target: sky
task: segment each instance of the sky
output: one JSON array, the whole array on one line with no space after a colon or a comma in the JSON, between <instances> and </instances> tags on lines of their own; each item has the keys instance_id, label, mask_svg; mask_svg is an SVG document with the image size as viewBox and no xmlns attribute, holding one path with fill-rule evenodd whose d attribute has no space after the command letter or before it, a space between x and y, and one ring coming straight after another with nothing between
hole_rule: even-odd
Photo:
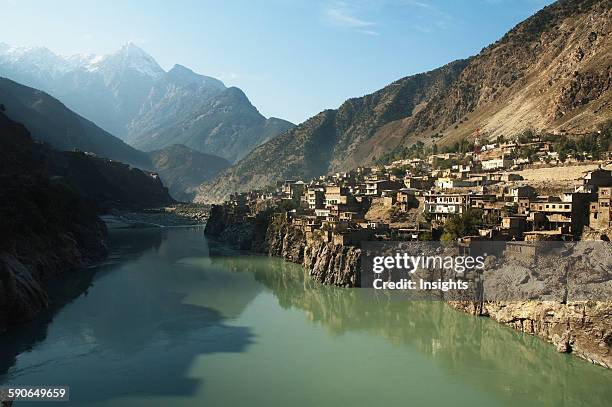
<instances>
[{"instance_id":1,"label":"sky","mask_svg":"<svg viewBox=\"0 0 612 407\"><path fill-rule=\"evenodd\" d=\"M278 117L299 123L325 109L338 107L344 100L368 94L402 77L436 68L456 59L469 57L496 40L515 25L553 1L549 0L371 0L367 1L309 0L180 0L168 1L12 0L0 0L0 41L12 45L45 46L60 54L91 53L104 54L113 52L129 41L134 42L150 54L167 70L177 62L199 73L219 78L228 86L239 86L263 115Z\"/></svg>"}]
</instances>

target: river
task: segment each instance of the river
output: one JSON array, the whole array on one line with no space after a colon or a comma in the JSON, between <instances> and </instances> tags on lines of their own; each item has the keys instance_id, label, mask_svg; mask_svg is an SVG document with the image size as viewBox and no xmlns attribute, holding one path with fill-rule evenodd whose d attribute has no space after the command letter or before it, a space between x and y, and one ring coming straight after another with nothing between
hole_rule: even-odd
<instances>
[{"instance_id":1,"label":"river","mask_svg":"<svg viewBox=\"0 0 612 407\"><path fill-rule=\"evenodd\" d=\"M117 229L110 233L111 256L102 265L65 274L51 286L52 306L36 320L0 337L0 385L70 385L70 406L390 406L609 406L612 399L612 372L568 355L557 353L552 346L487 319L468 316L441 303L405 301L400 294L376 293L362 289L343 289L310 282L301 267L279 259L234 252L203 236L203 228Z\"/></svg>"}]
</instances>

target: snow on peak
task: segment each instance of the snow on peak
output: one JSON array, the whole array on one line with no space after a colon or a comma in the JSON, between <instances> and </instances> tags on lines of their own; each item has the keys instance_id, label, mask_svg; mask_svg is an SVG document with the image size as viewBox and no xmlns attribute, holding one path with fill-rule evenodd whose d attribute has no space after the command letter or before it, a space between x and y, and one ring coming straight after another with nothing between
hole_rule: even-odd
<instances>
[{"instance_id":1,"label":"snow on peak","mask_svg":"<svg viewBox=\"0 0 612 407\"><path fill-rule=\"evenodd\" d=\"M110 70L134 70L140 73L157 79L166 73L159 65L154 58L132 42L128 42L115 53L97 59L89 64L89 70L101 70L105 71Z\"/></svg>"},{"instance_id":2,"label":"snow on peak","mask_svg":"<svg viewBox=\"0 0 612 407\"><path fill-rule=\"evenodd\" d=\"M8 46L10 45L3 43L0 46L0 63L4 64L13 65L25 66L29 68L33 68L50 75L60 74L71 70L70 64L62 57L54 53L45 47Z\"/></svg>"}]
</instances>

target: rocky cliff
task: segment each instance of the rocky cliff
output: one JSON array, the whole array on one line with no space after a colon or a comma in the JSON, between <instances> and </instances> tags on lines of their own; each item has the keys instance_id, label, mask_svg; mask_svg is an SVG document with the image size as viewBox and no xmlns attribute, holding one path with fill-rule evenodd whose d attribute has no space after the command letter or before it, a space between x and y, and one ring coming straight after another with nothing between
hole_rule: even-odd
<instances>
[{"instance_id":1,"label":"rocky cliff","mask_svg":"<svg viewBox=\"0 0 612 407\"><path fill-rule=\"evenodd\" d=\"M477 316L487 316L498 322L528 334L537 336L554 345L559 352L570 352L575 355L591 362L612 369L612 303L596 301L569 301L564 303L555 301L515 301L501 302L497 301L480 303L449 302L455 308Z\"/></svg>"},{"instance_id":2,"label":"rocky cliff","mask_svg":"<svg viewBox=\"0 0 612 407\"><path fill-rule=\"evenodd\" d=\"M306 240L301 230L290 226L284 219L285 215L272 211L262 212L254 219L246 219L232 215L224 205L212 205L211 213L205 229L206 234L220 239L232 247L280 257L303 266L313 280L326 284L347 287L359 286L360 250L356 247L337 245L317 239Z\"/></svg>"},{"instance_id":3,"label":"rocky cliff","mask_svg":"<svg viewBox=\"0 0 612 407\"><path fill-rule=\"evenodd\" d=\"M476 316L485 316L519 331L536 336L554 345L559 352L567 352L605 367L612 368L612 303L597 301L492 301L485 302L463 301L454 301L450 299L446 301L454 308ZM213 205L210 217L206 227L206 234L220 239L234 247L280 257L303 266L313 280L326 284L347 287L356 287L360 286L361 249L351 246L336 245L313 239L306 239L301 230L293 227L286 222L283 214L275 214L271 211L252 219L236 216L225 206Z\"/></svg>"},{"instance_id":4,"label":"rocky cliff","mask_svg":"<svg viewBox=\"0 0 612 407\"><path fill-rule=\"evenodd\" d=\"M106 252L104 241L106 229L104 224L97 216L94 204L79 195L69 186L49 173L46 148L33 142L27 130L22 126L10 120L0 112L0 218L2 222L0 245L0 333L11 325L28 320L48 305L45 285L50 278L67 270L82 266L102 258Z\"/></svg>"}]
</instances>

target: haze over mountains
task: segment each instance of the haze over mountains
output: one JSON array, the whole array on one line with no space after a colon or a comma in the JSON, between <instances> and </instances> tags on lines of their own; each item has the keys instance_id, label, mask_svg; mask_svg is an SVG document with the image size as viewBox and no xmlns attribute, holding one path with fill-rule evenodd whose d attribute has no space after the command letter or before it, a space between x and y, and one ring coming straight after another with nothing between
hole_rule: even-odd
<instances>
[{"instance_id":1,"label":"haze over mountains","mask_svg":"<svg viewBox=\"0 0 612 407\"><path fill-rule=\"evenodd\" d=\"M135 149L69 109L56 99L42 91L22 85L8 79L0 78L0 103L4 106L5 114L13 120L25 125L34 139L48 143L56 149L65 151L76 149L88 152L143 168L149 168L151 163L147 154Z\"/></svg>"},{"instance_id":2,"label":"haze over mountains","mask_svg":"<svg viewBox=\"0 0 612 407\"><path fill-rule=\"evenodd\" d=\"M43 47L14 47L0 43L0 76L4 76L20 83L46 92L58 99L68 107L114 135L142 150L150 151L176 144L181 144L205 153L218 155L231 161L241 158L253 148L294 126L289 122L274 118L267 119L258 112L241 90L233 87L227 88L220 80L197 74L184 66L176 65L168 72L164 71L154 59L136 45L129 43L115 53L104 56L88 55L60 56Z\"/></svg>"},{"instance_id":3,"label":"haze over mountains","mask_svg":"<svg viewBox=\"0 0 612 407\"><path fill-rule=\"evenodd\" d=\"M401 79L372 94L348 100L337 109L323 111L295 128L258 147L243 159L200 188L196 201L213 202L222 200L232 192L264 187L283 179L298 178L307 179L330 172L351 169L359 165L367 165L383 154L422 141L427 144L452 142L462 137L471 138L477 128L487 137L512 136L528 129L573 134L595 130L599 124L612 118L612 0L560 0L519 24L499 40L469 59L456 61L435 70Z\"/></svg>"}]
</instances>

